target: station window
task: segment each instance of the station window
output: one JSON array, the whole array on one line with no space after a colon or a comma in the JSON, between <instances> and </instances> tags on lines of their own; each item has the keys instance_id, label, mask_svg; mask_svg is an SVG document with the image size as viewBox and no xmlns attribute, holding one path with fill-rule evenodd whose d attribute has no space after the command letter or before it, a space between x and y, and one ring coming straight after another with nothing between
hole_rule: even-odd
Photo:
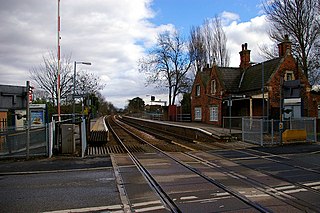
<instances>
[{"instance_id":1,"label":"station window","mask_svg":"<svg viewBox=\"0 0 320 213\"><path fill-rule=\"evenodd\" d=\"M287 71L285 72L285 76L284 80L287 81L295 80L294 74L293 71Z\"/></svg>"},{"instance_id":2,"label":"station window","mask_svg":"<svg viewBox=\"0 0 320 213\"><path fill-rule=\"evenodd\" d=\"M218 110L218 106L211 106L210 109L210 121L218 121L218 117L219 111Z\"/></svg>"},{"instance_id":3,"label":"station window","mask_svg":"<svg viewBox=\"0 0 320 213\"><path fill-rule=\"evenodd\" d=\"M195 120L199 120L198 121L202 119L202 112L201 107L195 107Z\"/></svg>"},{"instance_id":4,"label":"station window","mask_svg":"<svg viewBox=\"0 0 320 213\"><path fill-rule=\"evenodd\" d=\"M216 92L216 82L217 81L213 80L211 82L211 94L215 94Z\"/></svg>"},{"instance_id":5,"label":"station window","mask_svg":"<svg viewBox=\"0 0 320 213\"><path fill-rule=\"evenodd\" d=\"M200 96L200 85L196 85L196 96Z\"/></svg>"}]
</instances>

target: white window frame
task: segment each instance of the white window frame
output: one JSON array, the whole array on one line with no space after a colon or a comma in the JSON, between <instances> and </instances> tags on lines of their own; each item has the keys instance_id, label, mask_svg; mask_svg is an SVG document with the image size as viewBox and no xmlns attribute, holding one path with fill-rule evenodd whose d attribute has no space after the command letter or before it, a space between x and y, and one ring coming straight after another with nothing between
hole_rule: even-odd
<instances>
[{"instance_id":1,"label":"white window frame","mask_svg":"<svg viewBox=\"0 0 320 213\"><path fill-rule=\"evenodd\" d=\"M202 120L202 108L200 107L195 107L194 110L195 116L195 120L200 121Z\"/></svg>"},{"instance_id":2,"label":"white window frame","mask_svg":"<svg viewBox=\"0 0 320 213\"><path fill-rule=\"evenodd\" d=\"M197 85L196 86L196 94L195 94L198 98L200 96L201 92L201 88L199 84Z\"/></svg>"},{"instance_id":3,"label":"white window frame","mask_svg":"<svg viewBox=\"0 0 320 213\"><path fill-rule=\"evenodd\" d=\"M210 121L218 121L219 119L219 109L218 105L213 105L215 106L210 106L209 110L210 112Z\"/></svg>"},{"instance_id":4,"label":"white window frame","mask_svg":"<svg viewBox=\"0 0 320 213\"><path fill-rule=\"evenodd\" d=\"M287 71L285 72L285 76L284 80L287 81L288 81L288 77L290 74L292 78L291 79L291 80L295 80L294 72L292 71Z\"/></svg>"}]
</instances>

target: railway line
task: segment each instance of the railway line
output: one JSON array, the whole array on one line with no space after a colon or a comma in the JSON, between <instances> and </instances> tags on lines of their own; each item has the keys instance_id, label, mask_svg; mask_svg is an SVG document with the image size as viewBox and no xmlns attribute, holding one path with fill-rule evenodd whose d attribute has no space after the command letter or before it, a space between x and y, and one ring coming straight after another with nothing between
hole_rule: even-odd
<instances>
[{"instance_id":1,"label":"railway line","mask_svg":"<svg viewBox=\"0 0 320 213\"><path fill-rule=\"evenodd\" d=\"M126 166L130 165L136 167L147 181L149 186L160 200L163 206L160 208L164 211L179 212L230 212L320 212L320 195L315 181L303 184L279 177L275 174L270 174L261 169L251 168L248 164L237 163L245 158L238 158L230 161L227 157L227 152L220 151L217 149L213 149L206 152L202 151L205 146L208 151L208 145L197 144L188 142L179 145L180 141L172 143L172 135L166 137L164 133L156 135L149 130L147 134L137 130L113 118L109 117L108 122L108 127L116 141L121 145L133 164L128 163L129 159L126 159ZM111 157L120 164L118 174L126 176L125 172L120 171L126 167L121 167L121 163L125 157L122 155L116 154ZM135 194L123 193L126 198L126 204L128 211L135 211L134 206L130 201ZM249 155L242 150L232 150L234 155ZM138 152L130 150L129 146L135 146L139 147L144 151ZM260 156L257 152L255 156L251 156L247 159L264 159L264 155ZM158 140L155 137L162 139Z\"/></svg>"}]
</instances>

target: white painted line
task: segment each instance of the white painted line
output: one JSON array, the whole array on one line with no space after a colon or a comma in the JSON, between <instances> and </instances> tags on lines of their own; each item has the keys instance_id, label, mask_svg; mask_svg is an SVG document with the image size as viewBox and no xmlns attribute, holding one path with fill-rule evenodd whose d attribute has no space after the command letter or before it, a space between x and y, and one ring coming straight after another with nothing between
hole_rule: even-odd
<instances>
[{"instance_id":1,"label":"white painted line","mask_svg":"<svg viewBox=\"0 0 320 213\"><path fill-rule=\"evenodd\" d=\"M275 190L283 190L296 188L296 186L290 185L292 186L288 186L276 187Z\"/></svg>"},{"instance_id":2,"label":"white painted line","mask_svg":"<svg viewBox=\"0 0 320 213\"><path fill-rule=\"evenodd\" d=\"M270 195L266 194L258 194L254 195L244 195L248 198L252 198L265 197L270 197Z\"/></svg>"},{"instance_id":3,"label":"white painted line","mask_svg":"<svg viewBox=\"0 0 320 213\"><path fill-rule=\"evenodd\" d=\"M91 207L75 209L71 209L61 210L53 211L43 212L46 213L63 213L80 212L84 212L101 211L108 211L108 210L113 212L113 213L117 212L118 213L123 212L122 207L122 205L111 205L109 206Z\"/></svg>"},{"instance_id":4,"label":"white painted line","mask_svg":"<svg viewBox=\"0 0 320 213\"><path fill-rule=\"evenodd\" d=\"M292 190L282 191L285 193L290 194L300 192L304 192L309 190L305 189L294 189L296 190Z\"/></svg>"},{"instance_id":5,"label":"white painted line","mask_svg":"<svg viewBox=\"0 0 320 213\"><path fill-rule=\"evenodd\" d=\"M157 201L150 201L146 202L136 203L132 204L132 207L137 207L149 205L156 204L161 204L161 201L159 200L155 200Z\"/></svg>"},{"instance_id":6,"label":"white painted line","mask_svg":"<svg viewBox=\"0 0 320 213\"><path fill-rule=\"evenodd\" d=\"M212 195L217 196L222 196L231 195L227 192L222 192L224 193L215 193Z\"/></svg>"},{"instance_id":7,"label":"white painted line","mask_svg":"<svg viewBox=\"0 0 320 213\"><path fill-rule=\"evenodd\" d=\"M135 209L135 212L148 212L156 210L165 209L165 207L163 206L157 206L153 207L149 207L140 209Z\"/></svg>"},{"instance_id":8,"label":"white painted line","mask_svg":"<svg viewBox=\"0 0 320 213\"><path fill-rule=\"evenodd\" d=\"M186 197L180 197L180 200L189 200L196 199L199 197L193 196L188 196Z\"/></svg>"},{"instance_id":9,"label":"white painted line","mask_svg":"<svg viewBox=\"0 0 320 213\"><path fill-rule=\"evenodd\" d=\"M56 170L51 170L39 171L35 171L17 172L4 172L0 173L0 176L9 175L23 175L40 174L54 173L67 172L71 172L88 171L93 171L100 170L111 169L114 167L93 167L95 168L90 168L74 169Z\"/></svg>"},{"instance_id":10,"label":"white painted line","mask_svg":"<svg viewBox=\"0 0 320 213\"><path fill-rule=\"evenodd\" d=\"M320 185L320 181L316 182L312 182L303 184L303 185L308 186Z\"/></svg>"}]
</instances>

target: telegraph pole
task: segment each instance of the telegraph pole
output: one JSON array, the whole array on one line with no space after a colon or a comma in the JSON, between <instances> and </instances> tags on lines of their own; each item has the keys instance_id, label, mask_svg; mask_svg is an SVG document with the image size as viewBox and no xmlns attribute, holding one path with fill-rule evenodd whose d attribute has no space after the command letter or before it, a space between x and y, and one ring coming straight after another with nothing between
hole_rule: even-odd
<instances>
[{"instance_id":1,"label":"telegraph pole","mask_svg":"<svg viewBox=\"0 0 320 213\"><path fill-rule=\"evenodd\" d=\"M58 64L57 81L57 105L58 117L58 121L61 121L61 116L60 105L61 101L60 98L61 94L60 87L60 72L61 68L60 57L60 0L58 0L58 24L57 41L57 52Z\"/></svg>"}]
</instances>

